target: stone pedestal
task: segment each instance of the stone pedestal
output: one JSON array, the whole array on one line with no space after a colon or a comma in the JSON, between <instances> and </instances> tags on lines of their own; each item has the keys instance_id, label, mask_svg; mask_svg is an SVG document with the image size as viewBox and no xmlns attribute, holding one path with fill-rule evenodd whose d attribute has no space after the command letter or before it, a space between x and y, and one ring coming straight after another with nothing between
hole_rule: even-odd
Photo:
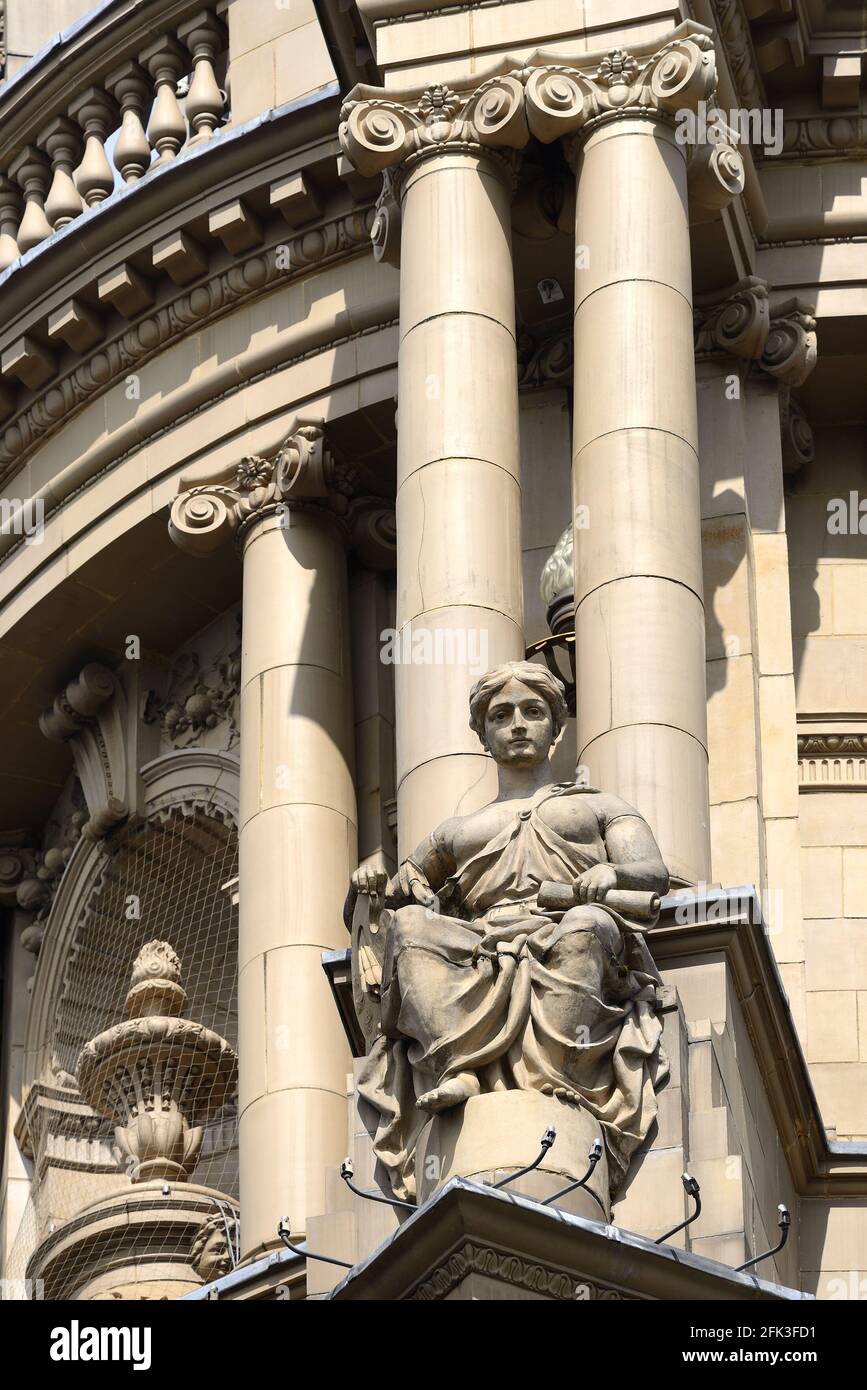
<instances>
[{"instance_id":1,"label":"stone pedestal","mask_svg":"<svg viewBox=\"0 0 867 1390\"><path fill-rule=\"evenodd\" d=\"M419 1206L455 1176L491 1185L533 1162L540 1150L542 1137L549 1125L556 1129L556 1139L536 1169L510 1183L506 1190L523 1194L542 1202L587 1172L591 1144L603 1136L599 1123L585 1110L537 1092L512 1090L481 1095L434 1117L421 1136L415 1158ZM607 1157L604 1153L587 1185L599 1200L583 1189L575 1190L553 1205L592 1220L606 1220L609 1212Z\"/></svg>"},{"instance_id":2,"label":"stone pedestal","mask_svg":"<svg viewBox=\"0 0 867 1390\"><path fill-rule=\"evenodd\" d=\"M174 1300L227 1272L233 1259L228 1244L235 1241L234 1204L226 1194L192 1183L169 1184L156 1180L132 1186L90 1203L41 1241L27 1265L27 1278L42 1283L38 1297L46 1301L133 1300Z\"/></svg>"}]
</instances>

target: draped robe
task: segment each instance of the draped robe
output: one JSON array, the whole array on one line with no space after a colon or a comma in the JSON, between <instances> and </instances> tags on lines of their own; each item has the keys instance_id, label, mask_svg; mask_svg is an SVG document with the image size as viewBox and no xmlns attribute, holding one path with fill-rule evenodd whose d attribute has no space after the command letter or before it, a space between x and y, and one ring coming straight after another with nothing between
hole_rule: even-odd
<instances>
[{"instance_id":1,"label":"draped robe","mask_svg":"<svg viewBox=\"0 0 867 1390\"><path fill-rule=\"evenodd\" d=\"M617 1189L633 1153L645 1137L657 1113L655 1091L668 1075L668 1062L660 1047L661 1023L655 1009L656 971L642 937L625 917L597 902L573 908L566 913L543 910L535 899L544 880L572 884L584 870L601 861L596 845L567 842L540 816L540 808L551 796L578 795L591 789L569 784L541 789L484 847L456 865L433 909L411 904L396 911L387 930L382 983L382 1031L362 1065L357 1088L376 1116L374 1151L386 1169L395 1196L411 1200L415 1196L414 1148L429 1115L415 1107L418 1096L462 1072L475 1072L483 1092L507 1089L542 1090L566 1087L600 1123L608 1152L612 1191ZM412 858L420 865L434 861L443 850L436 831ZM437 909L444 899L455 909L455 916Z\"/></svg>"}]
</instances>

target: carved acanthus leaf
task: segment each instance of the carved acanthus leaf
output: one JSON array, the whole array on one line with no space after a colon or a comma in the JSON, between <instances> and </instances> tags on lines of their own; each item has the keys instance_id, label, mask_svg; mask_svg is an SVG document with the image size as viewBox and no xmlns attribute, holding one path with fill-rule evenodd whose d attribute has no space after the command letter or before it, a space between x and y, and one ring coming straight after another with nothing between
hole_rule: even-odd
<instances>
[{"instance_id":1,"label":"carved acanthus leaf","mask_svg":"<svg viewBox=\"0 0 867 1390\"><path fill-rule=\"evenodd\" d=\"M143 713L144 722L150 724L160 721L164 735L177 748L185 748L201 741L204 736L223 725L227 726L225 749L232 749L239 739L237 710L241 673L240 630L230 649L203 669L198 651L186 651L173 663L164 699L154 689L147 692Z\"/></svg>"},{"instance_id":2,"label":"carved acanthus leaf","mask_svg":"<svg viewBox=\"0 0 867 1390\"><path fill-rule=\"evenodd\" d=\"M573 1301L579 1296L588 1300L623 1301L629 1298L619 1290L589 1280L582 1275L573 1275L553 1265L547 1266L501 1249L466 1242L461 1248L453 1252L434 1273L430 1274L416 1286L410 1296L413 1301L442 1301L466 1278L474 1273L482 1274L495 1281L529 1290L542 1298Z\"/></svg>"}]
</instances>

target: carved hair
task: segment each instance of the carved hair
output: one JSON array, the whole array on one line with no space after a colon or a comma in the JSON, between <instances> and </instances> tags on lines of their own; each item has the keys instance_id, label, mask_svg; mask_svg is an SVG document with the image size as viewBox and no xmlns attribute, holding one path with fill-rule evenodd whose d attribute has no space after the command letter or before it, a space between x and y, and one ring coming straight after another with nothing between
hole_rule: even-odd
<instances>
[{"instance_id":1,"label":"carved hair","mask_svg":"<svg viewBox=\"0 0 867 1390\"><path fill-rule=\"evenodd\" d=\"M470 693L470 727L475 732L486 749L485 722L488 708L492 699L512 680L522 683L543 699L550 709L555 740L563 728L568 716L564 685L544 667L536 663L526 661L507 662L486 673L473 687Z\"/></svg>"},{"instance_id":2,"label":"carved hair","mask_svg":"<svg viewBox=\"0 0 867 1390\"><path fill-rule=\"evenodd\" d=\"M195 1270L200 1273L206 1248L214 1236L220 1236L221 1244L211 1255L211 1262L218 1273L218 1278L227 1273L233 1266L226 1233L227 1220L221 1211L205 1221L199 1229L194 1239L190 1250L189 1261ZM234 1239L236 1223L231 1215L228 1219L229 1236Z\"/></svg>"}]
</instances>

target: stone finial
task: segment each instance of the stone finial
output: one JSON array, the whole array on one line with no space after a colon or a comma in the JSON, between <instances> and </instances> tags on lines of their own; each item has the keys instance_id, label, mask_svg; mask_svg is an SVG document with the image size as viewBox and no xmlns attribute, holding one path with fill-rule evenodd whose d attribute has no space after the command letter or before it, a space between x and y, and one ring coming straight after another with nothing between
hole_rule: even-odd
<instances>
[{"instance_id":1,"label":"stone finial","mask_svg":"<svg viewBox=\"0 0 867 1390\"><path fill-rule=\"evenodd\" d=\"M180 1015L188 997L180 984L180 960L171 945L165 941L153 940L143 945L132 967L131 987L126 997L126 1017L136 1017L161 1015L174 1016Z\"/></svg>"},{"instance_id":2,"label":"stone finial","mask_svg":"<svg viewBox=\"0 0 867 1390\"><path fill-rule=\"evenodd\" d=\"M180 983L180 961L171 944L155 939L143 945L134 962L124 1021L101 1033L83 1048L76 1063L80 1094L96 1112L114 1119L118 1153L135 1184L157 1178L187 1181L196 1165L203 1138L203 1122L220 1109L232 1092L237 1078L237 1056L223 1037L202 1025L179 1016L187 1000Z\"/></svg>"}]
</instances>

